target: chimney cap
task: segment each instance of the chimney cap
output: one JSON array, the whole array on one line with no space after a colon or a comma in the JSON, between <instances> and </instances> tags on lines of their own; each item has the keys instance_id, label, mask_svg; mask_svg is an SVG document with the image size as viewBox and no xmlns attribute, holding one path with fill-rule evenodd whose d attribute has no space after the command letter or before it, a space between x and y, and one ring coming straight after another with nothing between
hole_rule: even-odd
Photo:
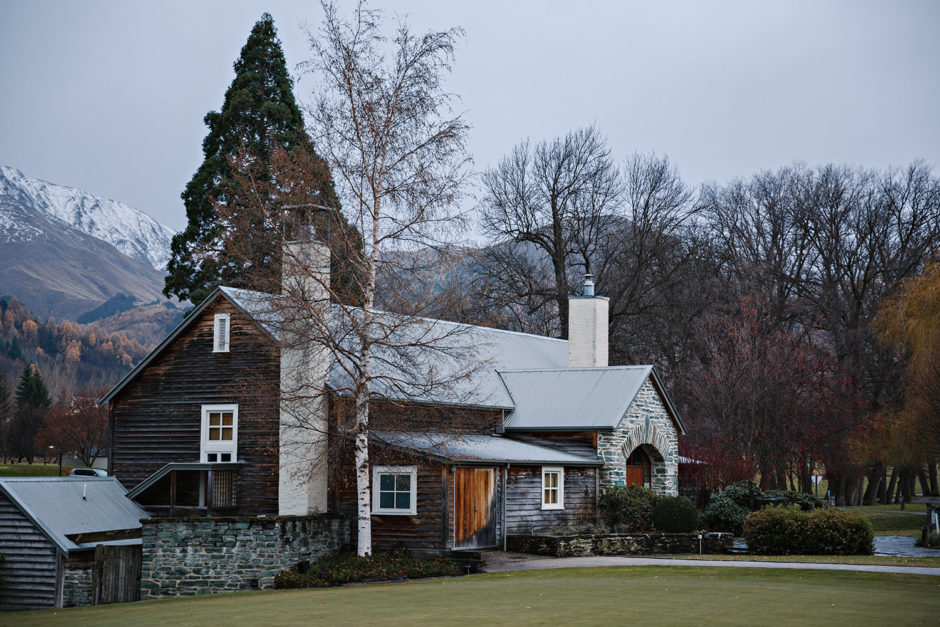
<instances>
[{"instance_id":1,"label":"chimney cap","mask_svg":"<svg viewBox=\"0 0 940 627\"><path fill-rule=\"evenodd\" d=\"M583 289L583 297L595 297L595 285L593 281L593 275L590 273L586 273L584 278Z\"/></svg>"}]
</instances>

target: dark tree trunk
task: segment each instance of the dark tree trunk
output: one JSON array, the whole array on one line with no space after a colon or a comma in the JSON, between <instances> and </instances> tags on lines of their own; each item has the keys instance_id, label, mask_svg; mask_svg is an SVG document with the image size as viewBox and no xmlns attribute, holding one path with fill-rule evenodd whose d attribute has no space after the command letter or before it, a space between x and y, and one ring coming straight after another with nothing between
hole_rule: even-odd
<instances>
[{"instance_id":1,"label":"dark tree trunk","mask_svg":"<svg viewBox=\"0 0 940 627\"><path fill-rule=\"evenodd\" d=\"M868 483L863 495L862 502L863 505L869 505L873 504L879 489L883 472L883 468L881 462L872 466L867 473Z\"/></svg>"},{"instance_id":2,"label":"dark tree trunk","mask_svg":"<svg viewBox=\"0 0 940 627\"><path fill-rule=\"evenodd\" d=\"M887 471L886 467L882 466L882 471L881 475L879 479L879 485L876 498L878 503L883 504L887 504L886 492L887 494L886 488L888 479L887 478Z\"/></svg>"},{"instance_id":3,"label":"dark tree trunk","mask_svg":"<svg viewBox=\"0 0 940 627\"><path fill-rule=\"evenodd\" d=\"M927 475L923 467L917 469L917 476L921 486L921 491L923 496L927 496L931 494L930 486Z\"/></svg>"},{"instance_id":4,"label":"dark tree trunk","mask_svg":"<svg viewBox=\"0 0 940 627\"><path fill-rule=\"evenodd\" d=\"M936 459L927 459L928 473L930 481L930 496L940 496L940 487L938 487L938 477Z\"/></svg>"},{"instance_id":5,"label":"dark tree trunk","mask_svg":"<svg viewBox=\"0 0 940 627\"><path fill-rule=\"evenodd\" d=\"M897 502L896 493L896 487L898 475L898 470L896 466L892 470L890 481L882 504L888 504L891 502Z\"/></svg>"}]
</instances>

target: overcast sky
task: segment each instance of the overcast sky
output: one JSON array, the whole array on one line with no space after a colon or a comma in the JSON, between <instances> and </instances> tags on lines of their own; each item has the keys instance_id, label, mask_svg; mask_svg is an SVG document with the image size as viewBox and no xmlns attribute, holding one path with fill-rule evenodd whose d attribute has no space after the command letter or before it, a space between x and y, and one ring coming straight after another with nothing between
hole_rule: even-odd
<instances>
[{"instance_id":1,"label":"overcast sky","mask_svg":"<svg viewBox=\"0 0 940 627\"><path fill-rule=\"evenodd\" d=\"M448 88L461 96L472 131L470 148L478 170L494 164L522 138L546 139L593 122L606 135L618 159L634 151L668 153L690 184L731 179L800 160L812 164L838 162L876 167L901 166L919 158L940 169L940 1L633 2L432 1L374 2L373 6L406 16L416 29L462 26L466 32ZM0 161L33 176L127 202L177 230L186 224L180 193L202 160L203 115L220 107L233 75L232 66L254 23L265 10L273 14L291 71L310 55L301 22L317 26L322 11L315 2L0 0ZM307 76L294 86L299 101L308 103L316 82Z\"/></svg>"}]
</instances>

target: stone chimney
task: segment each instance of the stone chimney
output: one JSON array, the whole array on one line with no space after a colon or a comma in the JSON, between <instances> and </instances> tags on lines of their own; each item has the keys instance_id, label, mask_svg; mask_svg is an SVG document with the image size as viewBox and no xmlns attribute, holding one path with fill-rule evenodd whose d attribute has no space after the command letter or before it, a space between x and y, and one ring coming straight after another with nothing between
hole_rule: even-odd
<instances>
[{"instance_id":1,"label":"stone chimney","mask_svg":"<svg viewBox=\"0 0 940 627\"><path fill-rule=\"evenodd\" d=\"M595 295L592 274L586 274L581 296L569 296L568 330L569 367L608 367L608 332L609 302L608 298Z\"/></svg>"},{"instance_id":2,"label":"stone chimney","mask_svg":"<svg viewBox=\"0 0 940 627\"><path fill-rule=\"evenodd\" d=\"M327 512L327 445L328 405L324 395L329 369L329 351L316 337L328 326L323 323L329 315L330 250L310 233L302 240L284 243L282 250L282 268L281 291L277 315L280 320L280 409L278 515L304 515Z\"/></svg>"}]
</instances>

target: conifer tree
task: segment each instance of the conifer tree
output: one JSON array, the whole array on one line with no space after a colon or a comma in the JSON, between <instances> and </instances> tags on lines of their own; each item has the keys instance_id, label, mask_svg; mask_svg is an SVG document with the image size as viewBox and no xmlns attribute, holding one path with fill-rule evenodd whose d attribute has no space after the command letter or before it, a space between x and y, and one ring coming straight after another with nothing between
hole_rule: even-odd
<instances>
[{"instance_id":1,"label":"conifer tree","mask_svg":"<svg viewBox=\"0 0 940 627\"><path fill-rule=\"evenodd\" d=\"M28 364L22 372L16 391L16 411L12 428L11 441L14 456L26 459L31 464L35 453L35 436L42 426L44 414L52 404L47 388L38 369L32 364Z\"/></svg>"},{"instance_id":2,"label":"conifer tree","mask_svg":"<svg viewBox=\"0 0 940 627\"><path fill-rule=\"evenodd\" d=\"M260 183L270 183L276 176L271 167L272 156L280 149L299 159L318 164L315 179L307 193L309 203L338 209L339 205L327 165L314 151L292 91L293 86L272 17L266 12L254 26L234 66L235 78L226 92L221 110L208 113L204 119L209 131L203 142L204 160L182 194L188 221L187 228L173 237L164 294L199 304L219 283L256 290L267 286L253 285L251 267L279 267L280 242L274 240L279 229L270 228L269 220L281 221L284 216L272 215L252 219L252 224L246 229L244 220L232 220L231 216L254 200L246 197L258 189L246 190L242 181L247 177ZM251 244L234 248L226 245L234 235ZM224 233L238 223L241 233ZM221 206L229 219L221 220L218 210Z\"/></svg>"}]
</instances>

